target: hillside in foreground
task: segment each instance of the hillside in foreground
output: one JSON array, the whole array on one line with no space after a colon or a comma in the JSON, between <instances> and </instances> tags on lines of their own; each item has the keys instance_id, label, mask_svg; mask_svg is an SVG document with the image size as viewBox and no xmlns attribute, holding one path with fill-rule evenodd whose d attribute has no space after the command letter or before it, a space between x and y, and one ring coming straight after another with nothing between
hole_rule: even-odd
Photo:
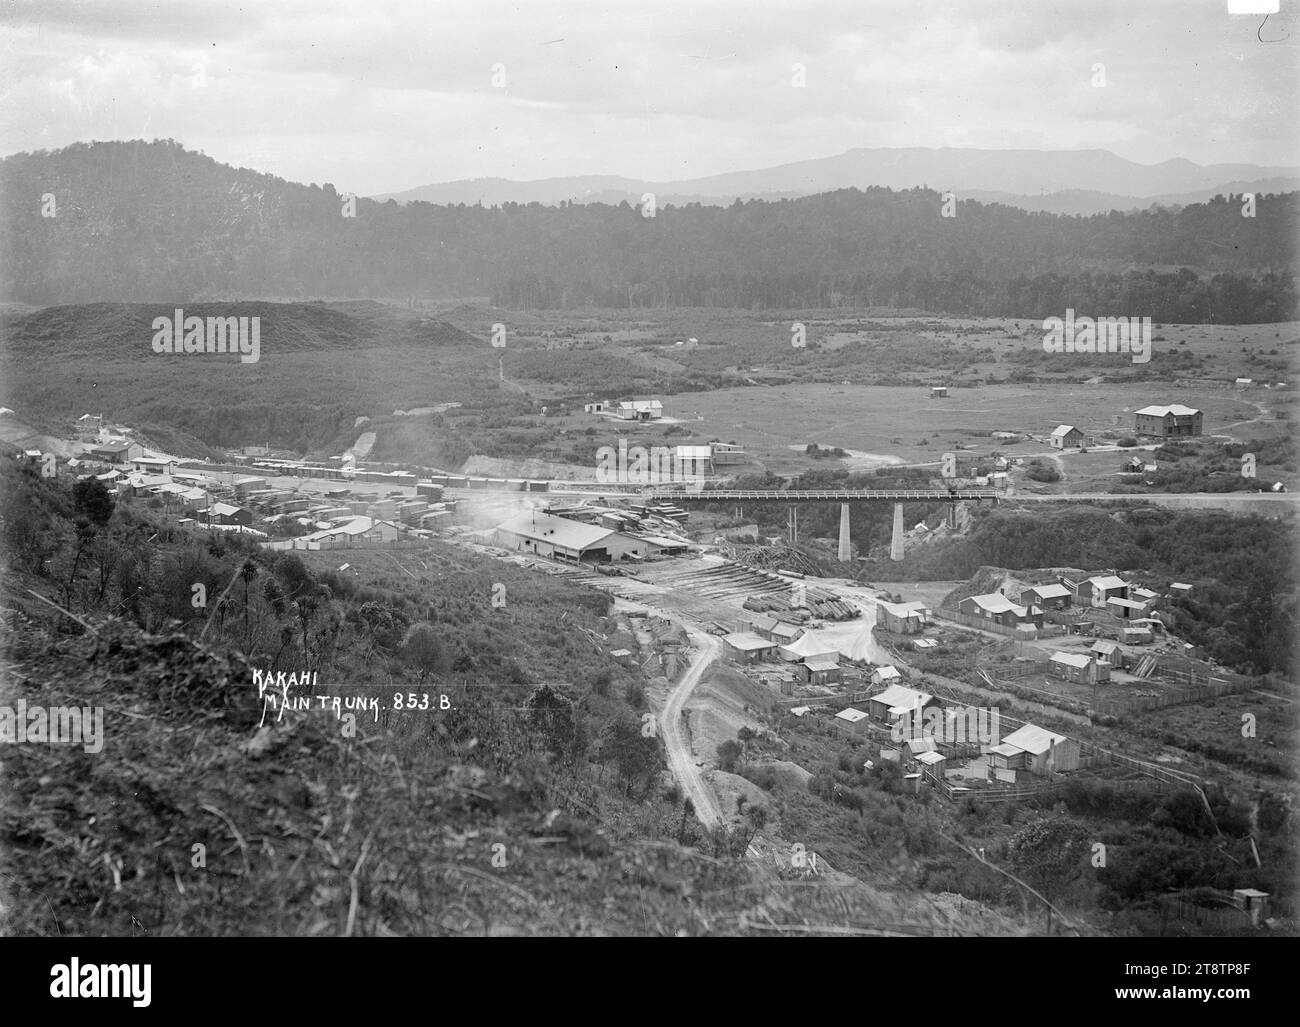
<instances>
[{"instance_id":1,"label":"hillside in foreground","mask_svg":"<svg viewBox=\"0 0 1300 1027\"><path fill-rule=\"evenodd\" d=\"M789 863L789 845L771 840L758 860L743 856L755 828L738 817L710 832L700 825L667 772L661 740L643 732L646 680L610 658L605 649L637 642L607 595L436 544L403 552L400 567L387 552L355 553L345 573L332 553L268 554L253 545L179 530L146 507L106 504L93 486L40 477L32 467L3 457L3 666L0 695L4 705L101 707L102 748L32 744L5 746L0 853L6 933L19 935L522 934L1020 933L1019 921L921 898L907 882L917 860L891 851L887 875L815 881ZM318 674L308 685L280 680L261 699L253 672ZM314 701L323 692L365 712L353 716ZM489 603L498 582L510 597L504 610ZM204 585L209 604L194 606L195 582ZM285 708L282 698L307 698L307 709Z\"/></svg>"}]
</instances>

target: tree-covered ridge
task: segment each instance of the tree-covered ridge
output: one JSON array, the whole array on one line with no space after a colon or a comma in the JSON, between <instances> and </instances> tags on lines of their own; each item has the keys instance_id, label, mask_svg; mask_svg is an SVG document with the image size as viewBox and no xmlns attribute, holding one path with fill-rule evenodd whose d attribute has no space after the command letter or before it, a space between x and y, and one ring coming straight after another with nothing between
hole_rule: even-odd
<instances>
[{"instance_id":1,"label":"tree-covered ridge","mask_svg":"<svg viewBox=\"0 0 1300 1027\"><path fill-rule=\"evenodd\" d=\"M1046 317L1071 307L1095 315L1138 315L1186 323L1246 323L1296 318L1295 240L1300 234L1296 193L1258 196L1253 217L1244 217L1242 199L1230 197L1184 207L1076 218L958 200L954 217L942 217L943 197L933 189L850 189L792 200L737 202L727 208L665 206L647 218L633 205L507 205L497 208L350 201L330 184L306 186L216 162L170 141L77 144L53 153L18 154L0 162L0 226L12 242L0 284L0 298L33 303L86 302L108 299L170 302L179 297L406 297L490 296L497 304L516 308L598 306L826 307L887 305L973 315ZM55 217L41 216L47 196L55 198Z\"/></svg>"}]
</instances>

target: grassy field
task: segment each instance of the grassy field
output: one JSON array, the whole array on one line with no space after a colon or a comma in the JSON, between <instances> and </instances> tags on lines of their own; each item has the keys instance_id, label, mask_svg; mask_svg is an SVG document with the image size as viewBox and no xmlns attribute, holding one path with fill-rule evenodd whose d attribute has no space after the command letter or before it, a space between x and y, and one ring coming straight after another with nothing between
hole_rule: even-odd
<instances>
[{"instance_id":1,"label":"grassy field","mask_svg":"<svg viewBox=\"0 0 1300 1027\"><path fill-rule=\"evenodd\" d=\"M136 424L182 431L208 447L257 442L329 454L356 440L358 417L371 417L376 459L450 465L476 454L507 459L538 458L587 466L596 450L626 434L631 444L699 443L715 438L740 442L757 461L747 470L792 474L817 467L861 470L885 463L938 463L943 452L965 447L1023 457L1046 452L1045 436L1059 423L1071 423L1101 439L1131 432L1134 409L1173 401L1204 409L1206 434L1249 439L1286 432L1296 393L1276 383L1293 380L1300 325L1153 326L1153 360L1135 365L1126 354L1046 354L1040 323L1022 319L962 319L858 310L594 310L519 312L463 302L415 311L382 303L244 304L264 319L261 361L246 365L233 358L160 356L150 349L152 307L109 305L51 308L21 320L13 310L0 324L0 360L6 367L0 401L40 431L89 410ZM669 424L635 427L580 411L588 399L616 400L631 394L660 396ZM1063 457L1066 479L1106 486L1119 466L1113 457L1070 454ZM441 400L465 403L440 418L393 418L395 408L427 407ZM849 451L849 457L815 460L802 451L813 442ZM1024 432L1030 441L995 445L991 431ZM495 324L505 325L505 348L493 349L489 341ZM804 325L806 346L792 346L791 326ZM949 399L928 399L935 383L949 387ZM1242 390L1231 387L1238 376L1260 383Z\"/></svg>"},{"instance_id":2,"label":"grassy field","mask_svg":"<svg viewBox=\"0 0 1300 1027\"><path fill-rule=\"evenodd\" d=\"M1012 457L1042 454L1049 448L1042 440L1007 445L989 438L992 431L1011 431L1046 437L1059 423L1073 423L1088 433L1127 432L1133 427L1132 411L1148 404L1177 401L1206 411L1206 433L1241 433L1247 422L1262 416L1260 409L1235 392L1213 388L1177 389L1148 383L1064 386L1040 384L979 386L953 389L948 400L929 400L927 390L919 387L811 384L734 388L665 397L665 415L679 419L699 436L733 438L773 473L794 473L835 461L816 461L800 451L808 442L896 458L908 463L938 462L943 452L969 447L982 454L996 450ZM1067 470L1078 460L1090 464L1084 473L1118 469L1119 455L1065 455Z\"/></svg>"},{"instance_id":3,"label":"grassy field","mask_svg":"<svg viewBox=\"0 0 1300 1027\"><path fill-rule=\"evenodd\" d=\"M1046 452L1045 438L1059 423L1071 423L1106 442L1133 430L1133 411L1145 405L1176 402L1205 410L1205 433L1234 439L1274 436L1289 429L1274 411L1292 409L1293 392L1262 386L1292 379L1300 340L1297 325L1211 326L1155 325L1152 362L1136 365L1125 355L1045 354L1040 323L1023 319L884 316L861 311L790 311L788 316L717 310L532 312L470 311L463 307L445 312L449 322L478 335L490 330L489 316L510 326L510 374L536 397L581 384L593 398L618 398L587 389L615 361L664 402L665 416L691 432L674 441L736 440L771 473L792 474L815 467L868 468L894 462L938 462L942 453L960 447L1024 457ZM1120 464L1113 454L1065 454L1065 477L1091 489L1110 487ZM603 439L621 430L616 421L581 413L558 422L578 433L592 427ZM814 460L802 451L809 442L850 451L844 460ZM1032 436L1019 444L995 444L988 434L1000 430ZM791 346L791 325L804 324L807 346ZM931 384L948 385L949 399L929 400ZM654 428L636 428L636 442L654 442ZM1259 383L1241 390L1230 386L1240 376ZM581 356L580 370L566 361Z\"/></svg>"},{"instance_id":4,"label":"grassy field","mask_svg":"<svg viewBox=\"0 0 1300 1027\"><path fill-rule=\"evenodd\" d=\"M1217 762L1230 767L1237 763L1262 768L1271 762L1295 772L1300 709L1294 701L1257 692L1249 692L1148 712L1141 715L1137 721L1145 728L1160 733L1175 745L1203 752ZM1253 736L1243 734L1245 713L1254 717Z\"/></svg>"}]
</instances>

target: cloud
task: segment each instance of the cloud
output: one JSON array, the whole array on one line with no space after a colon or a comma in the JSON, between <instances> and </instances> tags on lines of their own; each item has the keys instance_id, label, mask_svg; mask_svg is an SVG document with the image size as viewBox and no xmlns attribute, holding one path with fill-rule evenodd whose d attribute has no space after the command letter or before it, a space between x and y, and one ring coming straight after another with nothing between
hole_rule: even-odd
<instances>
[{"instance_id":1,"label":"cloud","mask_svg":"<svg viewBox=\"0 0 1300 1027\"><path fill-rule=\"evenodd\" d=\"M1296 58L1300 29L1279 44L1259 43L1257 19L1230 18L1215 4L969 0L786 3L781 0L663 0L652 5L579 2L511 4L502 0L452 0L432 6L416 0L279 0L273 3L22 0L0 7L0 149L9 152L94 138L171 137L216 157L302 181L329 181L365 194L453 178L608 173L662 180L768 165L872 145L1110 148L1132 159L1297 163ZM1269 21L1277 36L1295 29L1294 17ZM1106 65L1105 88L1090 85L1095 63Z\"/></svg>"}]
</instances>

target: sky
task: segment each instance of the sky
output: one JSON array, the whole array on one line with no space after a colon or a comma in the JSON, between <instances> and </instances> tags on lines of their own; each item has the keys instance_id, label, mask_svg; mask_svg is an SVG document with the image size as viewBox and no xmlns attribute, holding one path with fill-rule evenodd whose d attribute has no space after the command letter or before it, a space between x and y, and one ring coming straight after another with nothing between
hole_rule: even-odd
<instances>
[{"instance_id":1,"label":"sky","mask_svg":"<svg viewBox=\"0 0 1300 1027\"><path fill-rule=\"evenodd\" d=\"M1103 148L1144 164L1181 157L1200 163L1300 164L1300 0L1284 0L1277 14L1228 14L1228 0L659 0L524 2L413 0L162 0L7 0L0 8L0 155L105 139L170 138L225 163L366 195L465 178L532 179L592 173L668 182L837 154L855 147Z\"/></svg>"}]
</instances>

